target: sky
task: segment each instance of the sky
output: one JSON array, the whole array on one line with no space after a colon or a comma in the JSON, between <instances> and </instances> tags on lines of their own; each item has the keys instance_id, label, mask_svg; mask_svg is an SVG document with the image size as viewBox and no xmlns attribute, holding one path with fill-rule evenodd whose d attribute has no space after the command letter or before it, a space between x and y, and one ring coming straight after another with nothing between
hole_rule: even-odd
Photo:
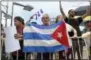
<instances>
[{"instance_id":1,"label":"sky","mask_svg":"<svg viewBox=\"0 0 91 60\"><path fill-rule=\"evenodd\" d=\"M44 13L43 14L42 13L40 17L38 17L37 21L35 18L31 20L37 22L38 24L42 24L41 19L41 18L42 15L47 13L48 15L49 13L50 18L56 18L57 15L61 15L59 8L59 1L21 1L23 2L19 1L15 1L16 3L20 3L20 4L33 6L35 8L31 11L27 11L23 10L23 7L15 5L14 5L13 9L14 8L13 12L13 17L18 16L22 16L20 17L24 18L25 22L27 22L29 20L30 16L34 15L36 12L40 11L40 9L42 9ZM73 2L69 1L71 2L66 1L62 1L62 6L65 13L67 16L67 11L68 13L69 9L75 9L79 7L80 6L90 5L89 4L89 2L87 1L81 2L83 1L79 1L75 2L77 1L71 1ZM12 14L12 2L10 1L9 0L8 5L8 14L12 15L11 12ZM3 19L2 23L5 24L5 19L3 15ZM5 0L4 2L1 3L4 5L8 4L7 3ZM10 26L10 19L8 19L8 24L6 25ZM5 11L5 7L2 7L2 10Z\"/></svg>"}]
</instances>

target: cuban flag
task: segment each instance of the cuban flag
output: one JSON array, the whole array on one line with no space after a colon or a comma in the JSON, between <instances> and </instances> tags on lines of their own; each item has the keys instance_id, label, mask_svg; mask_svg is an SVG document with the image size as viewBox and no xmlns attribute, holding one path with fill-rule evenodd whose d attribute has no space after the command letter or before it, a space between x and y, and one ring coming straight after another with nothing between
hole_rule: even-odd
<instances>
[{"instance_id":1,"label":"cuban flag","mask_svg":"<svg viewBox=\"0 0 91 60\"><path fill-rule=\"evenodd\" d=\"M24 46L23 51L26 52L55 52L59 51L64 50L70 47L69 40L66 28L66 26L65 22L58 22L58 23L50 25L50 26L39 25L35 24L30 24L27 26L25 26L24 31Z\"/></svg>"}]
</instances>

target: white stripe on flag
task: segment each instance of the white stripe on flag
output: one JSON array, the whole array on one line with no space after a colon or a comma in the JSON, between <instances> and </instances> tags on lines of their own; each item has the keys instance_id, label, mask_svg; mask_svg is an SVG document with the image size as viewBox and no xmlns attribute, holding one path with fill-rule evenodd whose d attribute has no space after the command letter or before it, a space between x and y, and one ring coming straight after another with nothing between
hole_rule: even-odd
<instances>
[{"instance_id":1,"label":"white stripe on flag","mask_svg":"<svg viewBox=\"0 0 91 60\"><path fill-rule=\"evenodd\" d=\"M55 40L24 40L24 46L54 46L61 45L61 43L60 43Z\"/></svg>"},{"instance_id":2,"label":"white stripe on flag","mask_svg":"<svg viewBox=\"0 0 91 60\"><path fill-rule=\"evenodd\" d=\"M29 27L31 26L27 26L24 28L24 32L28 32L26 33L30 32L28 33L34 32L44 34L51 34L59 27L57 26L56 28L48 29L39 29L33 26Z\"/></svg>"}]
</instances>

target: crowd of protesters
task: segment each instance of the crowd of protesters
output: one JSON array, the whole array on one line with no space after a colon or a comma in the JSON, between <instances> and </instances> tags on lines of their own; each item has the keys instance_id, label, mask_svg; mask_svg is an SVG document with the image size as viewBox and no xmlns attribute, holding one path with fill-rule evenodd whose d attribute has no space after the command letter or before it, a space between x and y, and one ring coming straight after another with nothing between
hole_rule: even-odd
<instances>
[{"instance_id":1,"label":"crowd of protesters","mask_svg":"<svg viewBox=\"0 0 91 60\"><path fill-rule=\"evenodd\" d=\"M64 59L65 60L65 59L69 60L72 59L73 60L75 57L76 52L77 52L78 60L81 60L83 56L83 44L84 40L82 38L78 38L76 37L81 37L82 36L82 32L80 30L79 26L82 21L83 21L86 16L90 15L90 9L88 8L85 14L80 17L76 18L74 18L76 14L75 10L71 9L68 11L68 18L66 15L63 10L61 3L62 2L58 2L60 3L59 7L60 5L60 13L63 15L58 15L56 18L54 23L56 23L60 21L65 21L66 23L66 25L68 32L69 35L72 40L72 48L70 48L57 52L59 55L59 60ZM17 54L18 52L18 60L25 60L25 58L23 50L23 30L25 26L24 19L22 17L18 16L14 17L14 23L16 27L17 33L14 37L19 40L19 41L21 48L19 51L12 52L12 56L14 60L16 60L17 58ZM35 60L53 60L53 53L48 53L50 52L40 53L42 52L36 54L38 55L35 57ZM50 16L48 14L44 14L41 19L41 20L43 24L41 25L49 26L51 23ZM89 23L87 24L91 25L91 21L88 21L87 23L86 21L86 24ZM89 29L85 29L85 31L86 33ZM5 38L5 34L2 33L2 36L3 34ZM91 26L90 28L91 31ZM2 30L3 32L3 27ZM79 40L79 44L78 42ZM30 52L29 54L31 54Z\"/></svg>"}]
</instances>

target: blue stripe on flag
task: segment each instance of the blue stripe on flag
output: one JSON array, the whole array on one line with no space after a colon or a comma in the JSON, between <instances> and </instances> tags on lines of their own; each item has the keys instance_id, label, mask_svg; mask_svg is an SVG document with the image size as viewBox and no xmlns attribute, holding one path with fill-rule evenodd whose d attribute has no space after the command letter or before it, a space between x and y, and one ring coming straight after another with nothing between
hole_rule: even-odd
<instances>
[{"instance_id":1,"label":"blue stripe on flag","mask_svg":"<svg viewBox=\"0 0 91 60\"><path fill-rule=\"evenodd\" d=\"M52 47L44 46L24 46L23 52L55 52L60 51L68 48L62 45L57 45L59 46L50 46Z\"/></svg>"},{"instance_id":2,"label":"blue stripe on flag","mask_svg":"<svg viewBox=\"0 0 91 60\"><path fill-rule=\"evenodd\" d=\"M24 33L24 40L29 39L33 39L36 40L34 39L41 40L52 40L52 38L51 34L45 34L35 33L31 33L28 32Z\"/></svg>"},{"instance_id":3,"label":"blue stripe on flag","mask_svg":"<svg viewBox=\"0 0 91 60\"><path fill-rule=\"evenodd\" d=\"M33 26L40 29L49 29L57 27L59 24L63 24L65 22L58 22L58 23L50 25L50 26L39 25L35 24L29 24L26 26Z\"/></svg>"}]
</instances>

